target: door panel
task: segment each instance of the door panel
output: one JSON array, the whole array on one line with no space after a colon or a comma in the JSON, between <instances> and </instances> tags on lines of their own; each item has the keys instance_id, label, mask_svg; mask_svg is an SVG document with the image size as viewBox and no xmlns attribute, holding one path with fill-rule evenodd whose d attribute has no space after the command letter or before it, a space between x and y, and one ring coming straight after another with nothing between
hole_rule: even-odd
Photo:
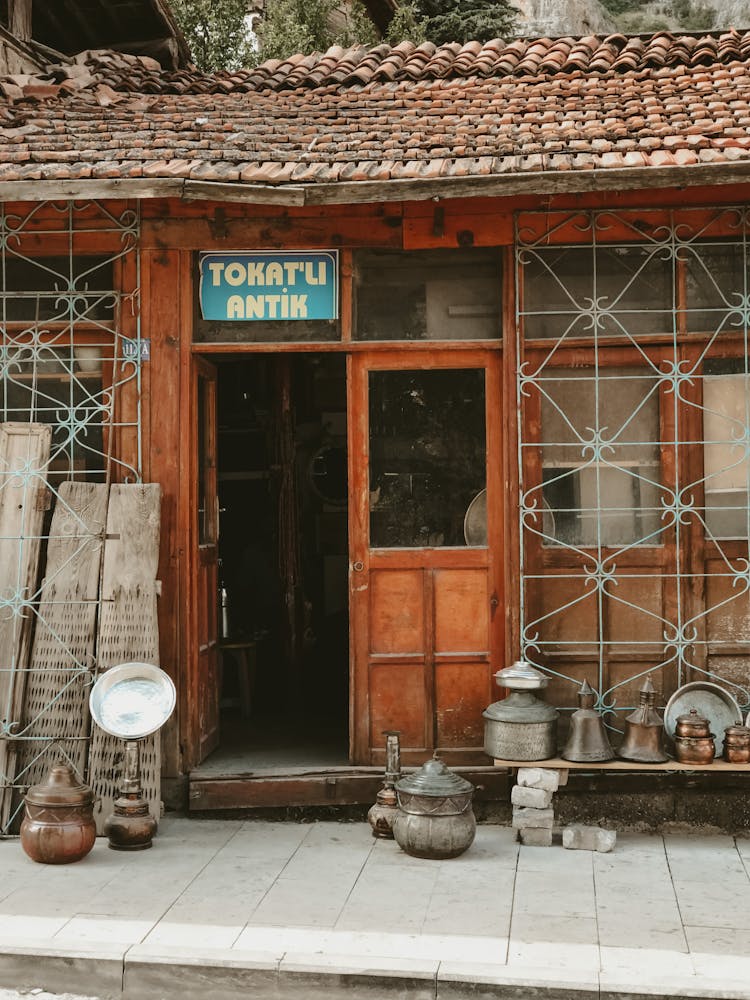
<instances>
[{"instance_id":1,"label":"door panel","mask_svg":"<svg viewBox=\"0 0 750 1000\"><path fill-rule=\"evenodd\" d=\"M218 521L216 403L217 374L215 366L196 357L193 383L194 405L191 411L196 414L194 497L192 508L195 513L193 528L194 546L194 609L196 664L196 682L192 689L197 699L200 761L219 745L219 709L220 681L218 635Z\"/></svg>"},{"instance_id":2,"label":"door panel","mask_svg":"<svg viewBox=\"0 0 750 1000\"><path fill-rule=\"evenodd\" d=\"M379 763L383 758L384 730L400 730L404 761L411 763L428 757L436 747L457 762L482 755L482 712L492 699L492 673L498 668L504 640L503 615L494 614L502 599L502 554L500 376L499 356L490 350L444 351L427 350L423 352L363 354L350 358L350 483L352 686L352 758L357 763ZM470 500L481 488L487 488L487 545L468 546L463 535L463 518ZM393 373L394 379L378 379L381 373Z\"/></svg>"}]
</instances>

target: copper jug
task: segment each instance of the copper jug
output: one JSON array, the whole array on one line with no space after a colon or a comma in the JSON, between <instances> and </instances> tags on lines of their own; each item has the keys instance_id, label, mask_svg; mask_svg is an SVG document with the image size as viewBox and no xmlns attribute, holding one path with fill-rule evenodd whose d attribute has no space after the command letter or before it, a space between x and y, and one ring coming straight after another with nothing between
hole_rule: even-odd
<instances>
[{"instance_id":1,"label":"copper jug","mask_svg":"<svg viewBox=\"0 0 750 1000\"><path fill-rule=\"evenodd\" d=\"M584 680L578 693L579 707L571 716L568 739L561 756L565 759L575 762L594 762L611 760L615 756L607 736L601 716L594 708L595 693L586 680Z\"/></svg>"},{"instance_id":2,"label":"copper jug","mask_svg":"<svg viewBox=\"0 0 750 1000\"><path fill-rule=\"evenodd\" d=\"M57 761L43 782L30 788L25 797L25 815L21 825L20 834L21 845L26 853L33 861L46 864L64 864L79 861L91 851L96 841L96 828L93 816L94 795L90 788L79 781L72 767L63 761Z\"/></svg>"},{"instance_id":3,"label":"copper jug","mask_svg":"<svg viewBox=\"0 0 750 1000\"><path fill-rule=\"evenodd\" d=\"M655 710L655 690L649 676L639 690L639 707L625 719L625 736L616 756L622 759L642 763L663 763L669 759L663 748L662 742L663 730L663 722Z\"/></svg>"}]
</instances>

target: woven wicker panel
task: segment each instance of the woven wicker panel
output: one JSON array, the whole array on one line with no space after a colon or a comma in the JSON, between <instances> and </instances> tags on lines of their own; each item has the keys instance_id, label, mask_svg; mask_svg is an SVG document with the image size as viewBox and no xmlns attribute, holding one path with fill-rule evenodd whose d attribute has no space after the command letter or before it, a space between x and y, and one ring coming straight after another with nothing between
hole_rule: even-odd
<instances>
[{"instance_id":1,"label":"woven wicker panel","mask_svg":"<svg viewBox=\"0 0 750 1000\"><path fill-rule=\"evenodd\" d=\"M7 733L18 734L30 646L31 628L46 496L43 476L50 454L51 431L47 425L8 422L0 425L0 598L6 603L0 611L0 720L6 729L0 735L0 830L6 829L12 806L13 782L18 750L17 741L7 739Z\"/></svg>"},{"instance_id":2,"label":"woven wicker panel","mask_svg":"<svg viewBox=\"0 0 750 1000\"><path fill-rule=\"evenodd\" d=\"M106 518L107 488L104 484L68 482L61 485L51 524L45 575L37 617L31 661L24 700L21 751L16 783L29 786L41 781L56 758L63 757L75 768L80 778L84 776L89 725L87 701L92 675L103 532Z\"/></svg>"},{"instance_id":3,"label":"woven wicker panel","mask_svg":"<svg viewBox=\"0 0 750 1000\"><path fill-rule=\"evenodd\" d=\"M102 601L98 628L97 663L100 672L120 663L136 661L159 665L156 574L158 565L160 489L156 484L115 485L111 489L104 554ZM112 810L119 791L124 743L106 734L95 725L90 750L88 780L99 800L94 809L99 829ZM153 815L158 818L161 811L160 770L160 738L158 734L141 741L142 788Z\"/></svg>"}]
</instances>

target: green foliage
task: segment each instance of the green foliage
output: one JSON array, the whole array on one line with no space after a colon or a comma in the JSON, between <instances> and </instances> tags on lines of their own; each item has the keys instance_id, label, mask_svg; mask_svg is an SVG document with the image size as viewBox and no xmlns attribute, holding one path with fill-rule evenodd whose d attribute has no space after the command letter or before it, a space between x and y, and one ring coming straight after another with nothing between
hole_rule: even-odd
<instances>
[{"instance_id":1,"label":"green foliage","mask_svg":"<svg viewBox=\"0 0 750 1000\"><path fill-rule=\"evenodd\" d=\"M247 0L172 0L172 7L199 68L206 71L251 66L270 58L285 58L294 53L324 51L333 45L376 44L376 31L360 0L351 0L344 11L338 0L266 0L266 8L262 20L256 21L257 37L255 44L250 31Z\"/></svg>"},{"instance_id":2,"label":"green foliage","mask_svg":"<svg viewBox=\"0 0 750 1000\"><path fill-rule=\"evenodd\" d=\"M385 39L390 45L395 45L402 41L407 40L420 44L427 39L427 19L421 16L415 2L407 2L398 6L388 28Z\"/></svg>"},{"instance_id":3,"label":"green foliage","mask_svg":"<svg viewBox=\"0 0 750 1000\"><path fill-rule=\"evenodd\" d=\"M472 40L487 41L493 38L513 36L516 25L517 10L506 0L413 0L418 17L424 20L425 38L437 44L456 41L462 43Z\"/></svg>"},{"instance_id":4,"label":"green foliage","mask_svg":"<svg viewBox=\"0 0 750 1000\"><path fill-rule=\"evenodd\" d=\"M643 0L601 0L602 6L613 15L617 15L630 12L636 9L642 5Z\"/></svg>"},{"instance_id":5,"label":"green foliage","mask_svg":"<svg viewBox=\"0 0 750 1000\"><path fill-rule=\"evenodd\" d=\"M337 0L267 0L266 7L258 33L260 41L260 59L283 58L297 52L324 51L332 45L350 46L356 44L373 45L377 40L376 31L359 0L353 0L344 11Z\"/></svg>"},{"instance_id":6,"label":"green foliage","mask_svg":"<svg viewBox=\"0 0 750 1000\"><path fill-rule=\"evenodd\" d=\"M247 21L248 0L171 0L171 6L190 48L195 62L200 69L208 71L224 68L232 69L245 65L251 65L257 58L252 42Z\"/></svg>"}]
</instances>

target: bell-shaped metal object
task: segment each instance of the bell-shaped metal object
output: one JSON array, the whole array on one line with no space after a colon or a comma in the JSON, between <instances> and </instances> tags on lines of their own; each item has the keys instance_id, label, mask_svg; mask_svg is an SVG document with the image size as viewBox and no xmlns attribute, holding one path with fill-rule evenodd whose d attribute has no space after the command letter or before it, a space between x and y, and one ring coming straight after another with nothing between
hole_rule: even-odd
<instances>
[{"instance_id":1,"label":"bell-shaped metal object","mask_svg":"<svg viewBox=\"0 0 750 1000\"><path fill-rule=\"evenodd\" d=\"M562 758L575 762L594 762L611 760L615 756L608 739L602 718L594 708L595 693L586 680L584 680L578 693L579 707L571 716L568 739L562 754Z\"/></svg>"},{"instance_id":2,"label":"bell-shaped metal object","mask_svg":"<svg viewBox=\"0 0 750 1000\"><path fill-rule=\"evenodd\" d=\"M617 754L621 759L642 763L662 763L669 759L663 748L663 721L655 710L655 691L649 675L639 690L639 707L625 719L625 735Z\"/></svg>"}]
</instances>

